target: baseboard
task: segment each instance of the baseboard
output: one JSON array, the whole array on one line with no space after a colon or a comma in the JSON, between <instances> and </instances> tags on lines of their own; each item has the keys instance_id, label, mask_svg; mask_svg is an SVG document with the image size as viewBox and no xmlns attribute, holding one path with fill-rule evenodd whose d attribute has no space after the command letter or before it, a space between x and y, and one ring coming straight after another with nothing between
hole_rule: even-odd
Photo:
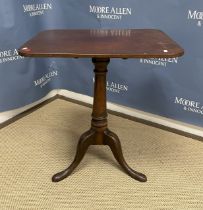
<instances>
[{"instance_id":1,"label":"baseboard","mask_svg":"<svg viewBox=\"0 0 203 210\"><path fill-rule=\"evenodd\" d=\"M51 99L57 96L58 90L51 90L46 96L35 102L20 108L15 109L3 112L0 113L0 128L5 126L5 125L9 124L22 116L23 116L23 112L24 113L27 111L31 111L37 106L45 103Z\"/></svg>"},{"instance_id":2,"label":"baseboard","mask_svg":"<svg viewBox=\"0 0 203 210\"><path fill-rule=\"evenodd\" d=\"M143 123L159 128L183 135L189 137L202 140L203 134L203 128L178 121L170 119L156 115L148 113L135 109L120 105L108 102L107 103L107 109L114 114L120 116L136 121ZM80 103L82 102L89 105L93 103L93 99L92 97L73 92L66 90L58 90L58 95L61 96L65 97L67 99L71 99L75 101Z\"/></svg>"}]
</instances>

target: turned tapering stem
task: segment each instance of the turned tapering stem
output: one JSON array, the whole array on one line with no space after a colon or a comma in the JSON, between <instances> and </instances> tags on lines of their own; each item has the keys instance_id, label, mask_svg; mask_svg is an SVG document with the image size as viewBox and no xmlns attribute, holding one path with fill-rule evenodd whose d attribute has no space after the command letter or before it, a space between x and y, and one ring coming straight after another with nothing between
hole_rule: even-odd
<instances>
[{"instance_id":1,"label":"turned tapering stem","mask_svg":"<svg viewBox=\"0 0 203 210\"><path fill-rule=\"evenodd\" d=\"M92 115L92 121L91 125L92 129L96 130L97 134L96 143L99 144L103 144L103 132L107 127L107 117L106 98L106 81L107 67L111 59L107 58L93 58L92 61L95 66L94 72L95 72L94 92L93 110Z\"/></svg>"}]
</instances>

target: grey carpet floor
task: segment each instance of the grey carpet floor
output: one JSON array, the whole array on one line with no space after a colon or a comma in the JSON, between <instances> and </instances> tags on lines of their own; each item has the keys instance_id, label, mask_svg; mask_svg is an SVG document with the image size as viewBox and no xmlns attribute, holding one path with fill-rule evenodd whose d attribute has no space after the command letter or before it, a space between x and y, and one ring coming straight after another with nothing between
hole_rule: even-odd
<instances>
[{"instance_id":1,"label":"grey carpet floor","mask_svg":"<svg viewBox=\"0 0 203 210\"><path fill-rule=\"evenodd\" d=\"M110 150L107 146L91 146L88 150L83 160L73 174L61 182L55 183L50 182L53 174L63 169L71 163L74 157L78 140L81 134L89 128L91 109L86 107L58 99L32 113L10 125L0 130L0 209L4 210L11 209L94 209L203 209L203 143L199 141L185 137L115 116L109 114L109 125L110 129L117 133L120 138L125 158L129 165L136 170L141 172L147 175L148 180L145 184L134 180L123 172L115 160Z\"/></svg>"}]
</instances>

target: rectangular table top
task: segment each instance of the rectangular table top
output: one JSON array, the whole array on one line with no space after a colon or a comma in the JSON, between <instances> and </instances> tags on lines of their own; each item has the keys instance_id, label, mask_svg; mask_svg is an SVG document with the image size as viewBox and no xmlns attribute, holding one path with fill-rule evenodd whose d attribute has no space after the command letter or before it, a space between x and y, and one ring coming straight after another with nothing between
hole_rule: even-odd
<instances>
[{"instance_id":1,"label":"rectangular table top","mask_svg":"<svg viewBox=\"0 0 203 210\"><path fill-rule=\"evenodd\" d=\"M38 34L33 38L26 42L19 50L19 54L23 56L32 57L86 57L93 58L91 57L100 58L108 57L111 58L167 58L178 57L184 54L184 50L174 41L170 38L163 32L159 30L153 29L84 29L73 29L67 29L65 30L49 30L43 31Z\"/></svg>"}]
</instances>

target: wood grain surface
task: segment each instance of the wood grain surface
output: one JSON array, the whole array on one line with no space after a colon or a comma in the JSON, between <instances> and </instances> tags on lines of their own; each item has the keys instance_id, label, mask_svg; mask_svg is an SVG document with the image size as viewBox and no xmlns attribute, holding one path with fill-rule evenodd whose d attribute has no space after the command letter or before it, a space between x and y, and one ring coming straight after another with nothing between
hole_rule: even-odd
<instances>
[{"instance_id":1,"label":"wood grain surface","mask_svg":"<svg viewBox=\"0 0 203 210\"><path fill-rule=\"evenodd\" d=\"M100 58L104 57L115 58L154 58L158 57L161 58L178 57L184 54L184 50L175 42L163 32L159 30L151 29L96 29L74 30L68 29L66 30L49 30L43 31L38 34L23 45L19 50L19 54L23 56L32 57L86 57L93 58L91 57Z\"/></svg>"}]
</instances>

